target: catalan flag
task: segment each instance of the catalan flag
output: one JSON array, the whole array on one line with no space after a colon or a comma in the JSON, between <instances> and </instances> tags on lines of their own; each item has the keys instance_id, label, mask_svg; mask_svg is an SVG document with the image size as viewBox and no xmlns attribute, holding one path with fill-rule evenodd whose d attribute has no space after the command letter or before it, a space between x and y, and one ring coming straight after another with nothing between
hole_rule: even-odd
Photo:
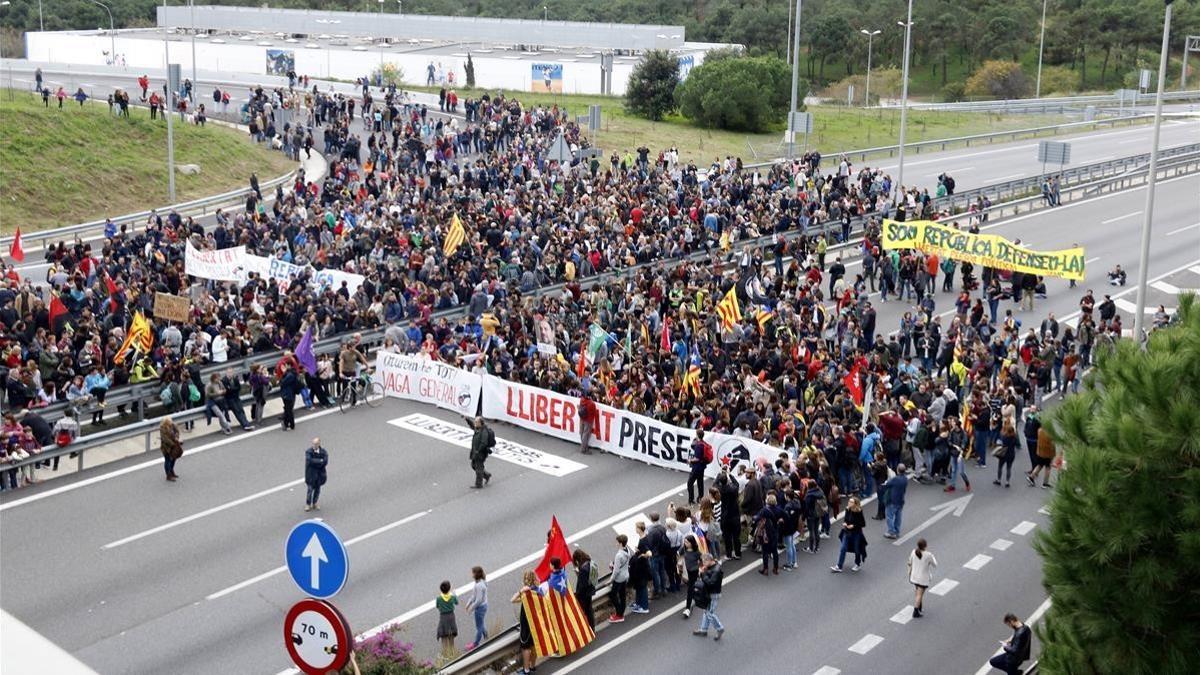
<instances>
[{"instance_id":1,"label":"catalan flag","mask_svg":"<svg viewBox=\"0 0 1200 675\"><path fill-rule=\"evenodd\" d=\"M526 588L521 593L521 602L533 639L536 658L551 656L567 656L578 651L595 639L595 635L574 594L557 588L553 578L546 586L537 590ZM564 578L566 572L559 572Z\"/></svg>"},{"instance_id":2,"label":"catalan flag","mask_svg":"<svg viewBox=\"0 0 1200 675\"><path fill-rule=\"evenodd\" d=\"M139 310L134 316L125 339L114 357L114 363L123 363L127 351L131 348L143 354L149 353L153 349L154 335L151 326Z\"/></svg>"},{"instance_id":3,"label":"catalan flag","mask_svg":"<svg viewBox=\"0 0 1200 675\"><path fill-rule=\"evenodd\" d=\"M723 328L729 329L742 320L742 315L736 292L736 287L729 290L721 301L717 304L716 309Z\"/></svg>"},{"instance_id":4,"label":"catalan flag","mask_svg":"<svg viewBox=\"0 0 1200 675\"><path fill-rule=\"evenodd\" d=\"M456 212L452 219L450 228L443 243L443 254L448 257L453 256L465 240L466 232Z\"/></svg>"},{"instance_id":5,"label":"catalan flag","mask_svg":"<svg viewBox=\"0 0 1200 675\"><path fill-rule=\"evenodd\" d=\"M769 311L765 309L760 309L755 315L755 319L760 333L765 333L766 325L777 316L774 311Z\"/></svg>"},{"instance_id":6,"label":"catalan flag","mask_svg":"<svg viewBox=\"0 0 1200 675\"><path fill-rule=\"evenodd\" d=\"M688 369L684 376L682 385L681 394L685 396L690 393L697 398L701 395L701 385L700 381L701 371L701 363L699 353L693 345L690 358Z\"/></svg>"}]
</instances>

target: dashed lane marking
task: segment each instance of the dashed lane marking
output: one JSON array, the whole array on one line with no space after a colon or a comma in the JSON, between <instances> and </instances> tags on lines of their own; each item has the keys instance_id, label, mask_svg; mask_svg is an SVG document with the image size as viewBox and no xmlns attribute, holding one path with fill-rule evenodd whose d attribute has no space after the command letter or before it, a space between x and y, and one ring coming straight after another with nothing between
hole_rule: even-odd
<instances>
[{"instance_id":1,"label":"dashed lane marking","mask_svg":"<svg viewBox=\"0 0 1200 675\"><path fill-rule=\"evenodd\" d=\"M859 654L863 656L884 641L883 637L869 633L848 648L848 650Z\"/></svg>"},{"instance_id":2,"label":"dashed lane marking","mask_svg":"<svg viewBox=\"0 0 1200 675\"><path fill-rule=\"evenodd\" d=\"M1004 539L998 539L991 543L990 548L1000 551L1005 551L1013 545L1012 541Z\"/></svg>"},{"instance_id":3,"label":"dashed lane marking","mask_svg":"<svg viewBox=\"0 0 1200 675\"><path fill-rule=\"evenodd\" d=\"M930 588L929 592L936 595L942 596L946 595L959 585L959 582L955 580L947 578L942 580L937 584Z\"/></svg>"},{"instance_id":4,"label":"dashed lane marking","mask_svg":"<svg viewBox=\"0 0 1200 675\"><path fill-rule=\"evenodd\" d=\"M977 571L989 563L993 558L990 556L982 554L978 554L962 566L972 570Z\"/></svg>"},{"instance_id":5,"label":"dashed lane marking","mask_svg":"<svg viewBox=\"0 0 1200 675\"><path fill-rule=\"evenodd\" d=\"M907 605L890 618L890 621L904 626L912 620L913 605Z\"/></svg>"},{"instance_id":6,"label":"dashed lane marking","mask_svg":"<svg viewBox=\"0 0 1200 675\"><path fill-rule=\"evenodd\" d=\"M1029 521L1023 521L1010 530L1011 533L1023 536L1027 534L1038 526L1034 523Z\"/></svg>"}]
</instances>

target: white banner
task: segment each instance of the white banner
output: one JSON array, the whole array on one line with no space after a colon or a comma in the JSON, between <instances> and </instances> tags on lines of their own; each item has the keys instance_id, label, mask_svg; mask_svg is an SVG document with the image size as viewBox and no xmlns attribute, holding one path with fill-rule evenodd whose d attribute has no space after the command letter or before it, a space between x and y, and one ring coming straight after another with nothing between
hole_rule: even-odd
<instances>
[{"instance_id":1,"label":"white banner","mask_svg":"<svg viewBox=\"0 0 1200 675\"><path fill-rule=\"evenodd\" d=\"M327 269L315 272L312 282L319 290L324 291L327 287L331 287L335 291L340 289L343 281L345 281L350 295L354 295L365 280L365 276L338 270Z\"/></svg>"},{"instance_id":2,"label":"white banner","mask_svg":"<svg viewBox=\"0 0 1200 675\"><path fill-rule=\"evenodd\" d=\"M245 263L245 246L240 246L221 250L201 251L194 248L190 240L186 243L185 258L185 270L188 275L206 279L222 281L240 281L242 277L242 269Z\"/></svg>"},{"instance_id":3,"label":"white banner","mask_svg":"<svg viewBox=\"0 0 1200 675\"><path fill-rule=\"evenodd\" d=\"M474 417L477 413L481 390L481 377L477 374L426 358L388 352L378 352L376 359L376 369L372 379L382 384L385 395L432 404L465 416Z\"/></svg>"},{"instance_id":4,"label":"white banner","mask_svg":"<svg viewBox=\"0 0 1200 675\"><path fill-rule=\"evenodd\" d=\"M561 477L586 468L584 464L525 446L497 436L491 457L556 477ZM401 418L389 421L389 424L470 450L474 429L420 413L413 413Z\"/></svg>"},{"instance_id":5,"label":"white banner","mask_svg":"<svg viewBox=\"0 0 1200 675\"><path fill-rule=\"evenodd\" d=\"M679 471L689 471L688 458L695 431L605 405L599 405L599 425L591 442L592 446L620 456ZM575 443L580 440L578 398L526 385L506 381L491 375L483 375L483 416ZM722 464L734 467L763 458L773 463L780 450L754 440L710 432L705 438L714 448L714 461L707 469L708 476L715 476Z\"/></svg>"}]
</instances>

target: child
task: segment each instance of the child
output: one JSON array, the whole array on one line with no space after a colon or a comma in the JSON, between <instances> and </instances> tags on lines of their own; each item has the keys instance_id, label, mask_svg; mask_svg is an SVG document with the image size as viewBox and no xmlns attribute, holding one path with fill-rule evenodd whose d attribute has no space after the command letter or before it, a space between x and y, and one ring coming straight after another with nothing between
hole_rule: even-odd
<instances>
[{"instance_id":1,"label":"child","mask_svg":"<svg viewBox=\"0 0 1200 675\"><path fill-rule=\"evenodd\" d=\"M457 626L454 612L459 600L452 591L451 582L447 580L440 583L440 594L436 600L436 607L439 613L439 620L437 630L437 637L442 643L442 653L445 658L451 658L454 648L454 641L457 635Z\"/></svg>"}]
</instances>

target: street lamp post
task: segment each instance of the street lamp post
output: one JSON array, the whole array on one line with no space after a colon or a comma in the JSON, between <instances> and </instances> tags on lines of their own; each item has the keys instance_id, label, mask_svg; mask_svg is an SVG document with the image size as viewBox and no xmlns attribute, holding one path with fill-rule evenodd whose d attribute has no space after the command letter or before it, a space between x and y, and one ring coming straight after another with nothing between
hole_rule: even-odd
<instances>
[{"instance_id":1,"label":"street lamp post","mask_svg":"<svg viewBox=\"0 0 1200 675\"><path fill-rule=\"evenodd\" d=\"M169 38L167 26L163 25L164 37L164 58L165 76L163 110L167 125L167 161L169 202L174 205L176 199L175 170L174 163L173 122L170 108L171 94L168 84L170 79ZM164 15L165 17L166 0L163 0Z\"/></svg>"},{"instance_id":2,"label":"street lamp post","mask_svg":"<svg viewBox=\"0 0 1200 675\"><path fill-rule=\"evenodd\" d=\"M904 154L906 139L907 102L909 75L912 17L912 0L908 0L907 15L907 22L898 22L905 30L902 82L902 97L901 116L899 134L897 188L899 192L900 198L904 198L903 189Z\"/></svg>"},{"instance_id":3,"label":"street lamp post","mask_svg":"<svg viewBox=\"0 0 1200 675\"><path fill-rule=\"evenodd\" d=\"M1047 5L1048 0L1043 0L1043 7L1040 32L1039 54L1037 78L1035 93L1035 98L1040 98L1040 90L1042 70L1045 30L1045 21Z\"/></svg>"},{"instance_id":4,"label":"street lamp post","mask_svg":"<svg viewBox=\"0 0 1200 675\"><path fill-rule=\"evenodd\" d=\"M1137 297L1134 325L1134 339L1140 344L1143 340L1143 327L1145 315L1148 275L1150 245L1156 182L1164 91L1165 87L1173 0L1165 0L1165 10L1155 106L1154 121L1151 152L1147 178L1146 197L1139 263Z\"/></svg>"},{"instance_id":5,"label":"street lamp post","mask_svg":"<svg viewBox=\"0 0 1200 675\"><path fill-rule=\"evenodd\" d=\"M115 26L112 13L108 6L98 0L89 0L90 2L103 8L108 13L110 21L110 58L113 65L116 65L115 36Z\"/></svg>"},{"instance_id":6,"label":"street lamp post","mask_svg":"<svg viewBox=\"0 0 1200 675\"><path fill-rule=\"evenodd\" d=\"M869 90L871 73L873 37L882 32L881 30L869 31L865 29L860 29L860 33L864 34L868 36L868 56L866 80L866 93L864 97L864 106L870 106L869 97Z\"/></svg>"},{"instance_id":7,"label":"street lamp post","mask_svg":"<svg viewBox=\"0 0 1200 675\"><path fill-rule=\"evenodd\" d=\"M192 76L193 92L198 89L199 83L197 73L196 40L195 7L194 0L189 0L191 28L191 50L193 78Z\"/></svg>"},{"instance_id":8,"label":"street lamp post","mask_svg":"<svg viewBox=\"0 0 1200 675\"><path fill-rule=\"evenodd\" d=\"M398 14L401 15L403 14L403 1L401 0L397 0L398 6Z\"/></svg>"},{"instance_id":9,"label":"street lamp post","mask_svg":"<svg viewBox=\"0 0 1200 675\"><path fill-rule=\"evenodd\" d=\"M787 128L787 157L790 161L794 157L795 135L795 119L797 110L799 81L798 72L800 37L800 24L802 5L802 0L796 0L792 50L793 55L792 66L792 76L790 106Z\"/></svg>"}]
</instances>

